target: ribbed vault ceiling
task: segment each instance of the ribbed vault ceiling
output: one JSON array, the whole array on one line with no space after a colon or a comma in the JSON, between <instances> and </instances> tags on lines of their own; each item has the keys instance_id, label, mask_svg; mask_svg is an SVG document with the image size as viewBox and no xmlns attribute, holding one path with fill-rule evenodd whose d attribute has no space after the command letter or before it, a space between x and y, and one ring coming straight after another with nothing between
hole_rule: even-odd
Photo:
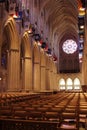
<instances>
[{"instance_id":1,"label":"ribbed vault ceiling","mask_svg":"<svg viewBox=\"0 0 87 130\"><path fill-rule=\"evenodd\" d=\"M62 48L62 43L68 39L72 39L77 42L75 43L78 44L79 44L79 40L83 40L79 38L79 32L84 30L80 30L79 19L78 14L79 16L79 10L82 5L81 4L86 0L29 0L30 9L31 15L32 17L36 17L31 19L31 21L34 23L30 23L34 26L35 24L35 29L37 29L36 33L37 32L39 32L44 42L45 41L46 43L48 48L54 52L57 58L60 58L56 61L63 63L63 61L62 60L60 61L58 60L63 59L62 58L58 56L61 55L58 53L62 53L60 51L64 52ZM78 48L76 51L77 54L75 54L72 62L77 61L77 64L79 64L79 58L78 54L79 50L79 45ZM70 62L72 58L71 59L71 55L67 55L66 57L66 61L68 64L68 66L71 66L71 64L69 65ZM81 18L80 20L82 26L84 23L84 16L82 20ZM27 7L26 2L25 0L25 4L22 6L26 5ZM65 56L66 55L65 52L63 57ZM74 62L72 66L76 65L74 64ZM23 1L22 5L24 3ZM35 20L33 21L32 21L33 19ZM82 37L84 37L83 34ZM59 63L58 66L59 68ZM26 21L25 19L24 21ZM64 58L63 60L65 60Z\"/></svg>"},{"instance_id":2,"label":"ribbed vault ceiling","mask_svg":"<svg viewBox=\"0 0 87 130\"><path fill-rule=\"evenodd\" d=\"M46 1L42 0L41 1L41 10L44 10L46 13L45 21L49 26L50 30L49 31L51 39L50 40L52 49L54 49L55 54L56 52L57 58L59 54L59 49L58 51L59 46L63 44L64 41L68 39L72 39L77 42L78 45L79 41L79 22L78 20L80 6L81 8L83 3L84 3L84 0L44 0ZM56 39L55 41L55 37L54 35L54 39L52 39L54 34L56 34ZM79 64L79 60L78 59L77 61L77 64ZM77 53L77 60L79 57ZM75 59L76 58L72 59L75 60ZM71 67L71 64L70 65Z\"/></svg>"},{"instance_id":3,"label":"ribbed vault ceiling","mask_svg":"<svg viewBox=\"0 0 87 130\"><path fill-rule=\"evenodd\" d=\"M57 36L61 39L60 40L66 37L66 39L72 36L73 39L77 41L78 37L77 33L78 29L78 4L76 0L45 0L47 1L43 2L43 7L46 11L47 13L46 22L49 23L49 24L51 28L54 33L56 32L57 34L59 31L59 36Z\"/></svg>"}]
</instances>

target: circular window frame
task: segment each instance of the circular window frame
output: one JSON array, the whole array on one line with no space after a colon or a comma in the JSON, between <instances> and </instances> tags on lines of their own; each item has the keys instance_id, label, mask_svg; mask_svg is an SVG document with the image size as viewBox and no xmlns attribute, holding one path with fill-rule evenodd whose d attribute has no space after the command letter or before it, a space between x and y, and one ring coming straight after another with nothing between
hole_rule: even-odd
<instances>
[{"instance_id":1,"label":"circular window frame","mask_svg":"<svg viewBox=\"0 0 87 130\"><path fill-rule=\"evenodd\" d=\"M77 51L77 47L78 47L76 42L75 41L71 39L67 39L63 44L62 47L63 51L67 54L72 54Z\"/></svg>"}]
</instances>

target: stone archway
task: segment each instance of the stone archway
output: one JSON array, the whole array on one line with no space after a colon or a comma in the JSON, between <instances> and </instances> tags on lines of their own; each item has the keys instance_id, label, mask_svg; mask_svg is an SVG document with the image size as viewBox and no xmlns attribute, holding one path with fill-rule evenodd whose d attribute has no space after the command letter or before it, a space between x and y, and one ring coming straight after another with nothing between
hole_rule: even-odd
<instances>
[{"instance_id":1,"label":"stone archway","mask_svg":"<svg viewBox=\"0 0 87 130\"><path fill-rule=\"evenodd\" d=\"M7 44L7 55L6 53L7 57L7 65L6 69L7 75L7 81L5 85L9 87L7 87L8 89L6 90L11 91L19 91L20 88L18 87L20 86L19 83L19 42L17 30L16 28L16 24L13 18L9 18L5 23L3 28L2 37L3 41L2 39L2 46L0 47L3 47L4 43ZM5 39L5 43L4 41Z\"/></svg>"},{"instance_id":2,"label":"stone archway","mask_svg":"<svg viewBox=\"0 0 87 130\"><path fill-rule=\"evenodd\" d=\"M30 38L28 33L26 32L25 32L22 39L21 44L21 51L20 49L21 54L20 52L21 58L20 56L21 60L20 58L21 67L20 65L21 69L21 86L22 84L21 88L22 90L27 91L31 91L33 89L32 78L33 77L32 72L32 48Z\"/></svg>"}]
</instances>

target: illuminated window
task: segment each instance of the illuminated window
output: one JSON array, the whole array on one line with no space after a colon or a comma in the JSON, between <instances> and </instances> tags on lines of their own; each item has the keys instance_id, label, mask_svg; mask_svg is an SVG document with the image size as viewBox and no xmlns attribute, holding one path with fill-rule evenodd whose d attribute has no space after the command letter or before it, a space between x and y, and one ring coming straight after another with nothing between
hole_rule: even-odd
<instances>
[{"instance_id":1,"label":"illuminated window","mask_svg":"<svg viewBox=\"0 0 87 130\"><path fill-rule=\"evenodd\" d=\"M72 90L73 88L73 84L72 79L68 78L66 82L67 90Z\"/></svg>"},{"instance_id":2,"label":"illuminated window","mask_svg":"<svg viewBox=\"0 0 87 130\"><path fill-rule=\"evenodd\" d=\"M75 78L74 81L74 89L80 89L81 88L80 81L78 78Z\"/></svg>"},{"instance_id":3,"label":"illuminated window","mask_svg":"<svg viewBox=\"0 0 87 130\"><path fill-rule=\"evenodd\" d=\"M65 90L65 80L64 79L60 79L59 82L60 90Z\"/></svg>"},{"instance_id":4,"label":"illuminated window","mask_svg":"<svg viewBox=\"0 0 87 130\"><path fill-rule=\"evenodd\" d=\"M67 40L64 42L62 47L64 52L68 54L70 54L74 53L77 49L77 44L74 40L70 39L68 40Z\"/></svg>"}]
</instances>

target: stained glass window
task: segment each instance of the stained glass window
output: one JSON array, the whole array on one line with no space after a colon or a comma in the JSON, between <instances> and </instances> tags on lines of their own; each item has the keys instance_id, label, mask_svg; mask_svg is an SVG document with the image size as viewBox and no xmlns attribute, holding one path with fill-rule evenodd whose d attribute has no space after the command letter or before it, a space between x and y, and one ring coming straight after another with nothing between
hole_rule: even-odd
<instances>
[{"instance_id":1,"label":"stained glass window","mask_svg":"<svg viewBox=\"0 0 87 130\"><path fill-rule=\"evenodd\" d=\"M62 47L64 52L68 54L70 54L74 53L77 49L77 44L74 40L70 39L69 39L64 42Z\"/></svg>"}]
</instances>

